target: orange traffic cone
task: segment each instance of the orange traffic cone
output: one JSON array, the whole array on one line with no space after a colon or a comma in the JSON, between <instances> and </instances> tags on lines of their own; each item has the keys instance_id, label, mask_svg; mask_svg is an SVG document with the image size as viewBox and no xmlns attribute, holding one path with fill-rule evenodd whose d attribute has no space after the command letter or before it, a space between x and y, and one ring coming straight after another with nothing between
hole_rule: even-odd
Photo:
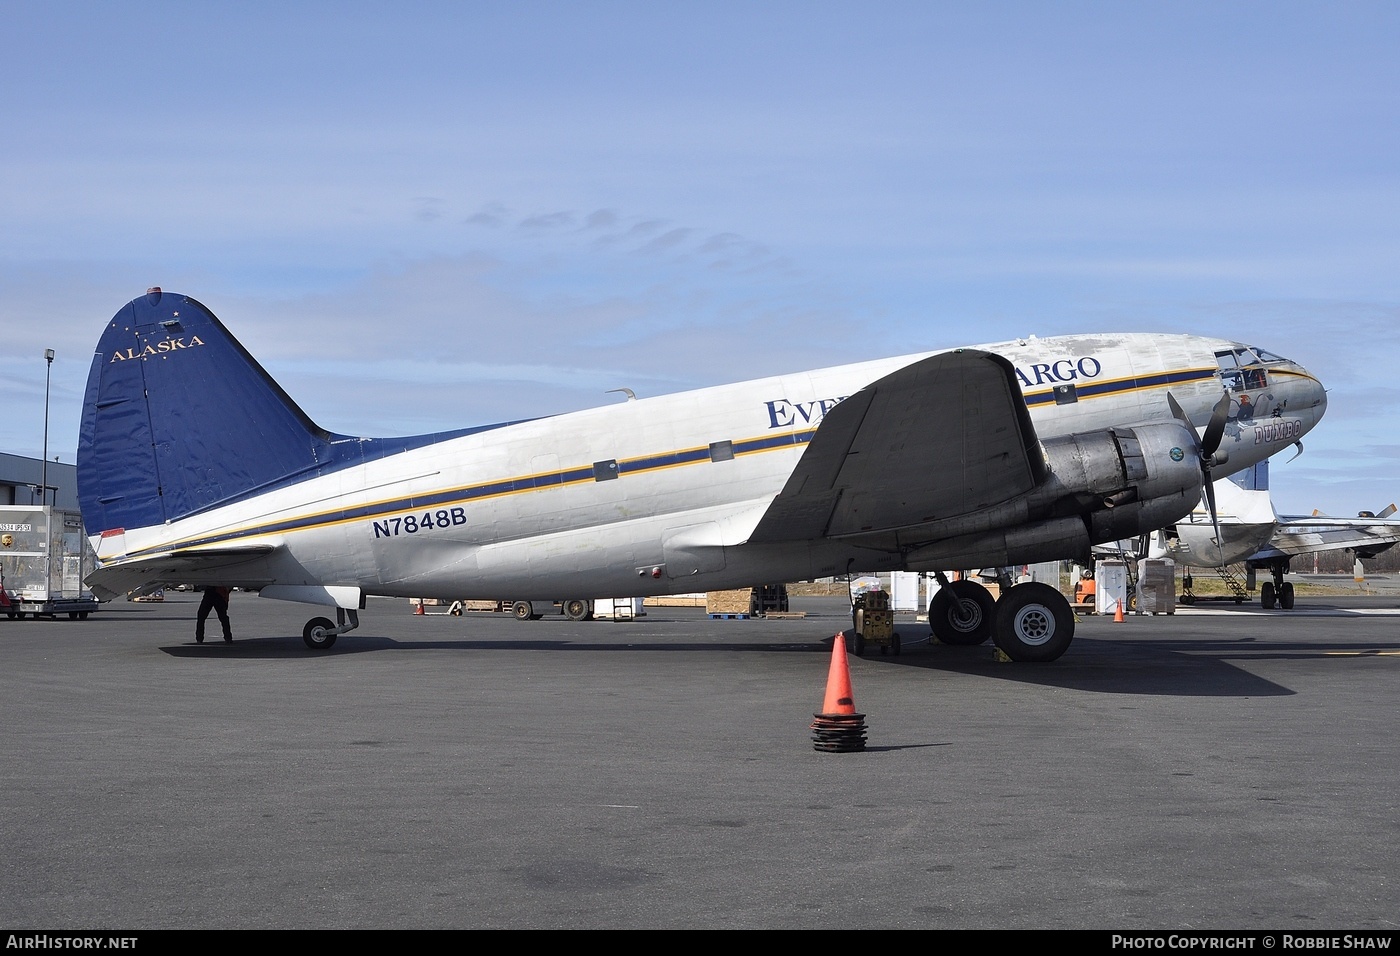
<instances>
[{"instance_id":1,"label":"orange traffic cone","mask_svg":"<svg viewBox=\"0 0 1400 956\"><path fill-rule=\"evenodd\" d=\"M423 603L421 599L417 603L414 612L415 615L423 615L425 612Z\"/></svg>"},{"instance_id":2,"label":"orange traffic cone","mask_svg":"<svg viewBox=\"0 0 1400 956\"><path fill-rule=\"evenodd\" d=\"M811 725L815 749L830 752L862 751L865 746L865 734L864 715L856 712L850 680L843 632L834 637L833 649L822 713L814 715L815 719Z\"/></svg>"},{"instance_id":3,"label":"orange traffic cone","mask_svg":"<svg viewBox=\"0 0 1400 956\"><path fill-rule=\"evenodd\" d=\"M847 657L843 633L837 633L834 638L833 649L822 713L826 715L855 715L855 709L849 673Z\"/></svg>"},{"instance_id":4,"label":"orange traffic cone","mask_svg":"<svg viewBox=\"0 0 1400 956\"><path fill-rule=\"evenodd\" d=\"M1119 623L1124 622L1124 614L1121 599L1117 601L1114 617L1114 622Z\"/></svg>"}]
</instances>

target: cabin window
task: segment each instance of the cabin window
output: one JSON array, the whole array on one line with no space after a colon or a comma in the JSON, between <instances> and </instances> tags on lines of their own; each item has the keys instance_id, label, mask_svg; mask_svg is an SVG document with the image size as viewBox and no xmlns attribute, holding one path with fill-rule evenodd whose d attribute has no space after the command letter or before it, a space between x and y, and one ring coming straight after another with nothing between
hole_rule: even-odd
<instances>
[{"instance_id":1,"label":"cabin window","mask_svg":"<svg viewBox=\"0 0 1400 956\"><path fill-rule=\"evenodd\" d=\"M727 461L733 460L735 456L733 449L732 442L728 440L711 443L709 447L709 455L712 462Z\"/></svg>"}]
</instances>

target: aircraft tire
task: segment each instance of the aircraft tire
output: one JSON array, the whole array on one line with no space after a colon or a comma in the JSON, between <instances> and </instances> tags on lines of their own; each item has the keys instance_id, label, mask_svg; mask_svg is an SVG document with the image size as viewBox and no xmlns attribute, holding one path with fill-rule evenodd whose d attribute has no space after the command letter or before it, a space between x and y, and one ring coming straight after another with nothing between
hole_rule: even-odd
<instances>
[{"instance_id":1,"label":"aircraft tire","mask_svg":"<svg viewBox=\"0 0 1400 956\"><path fill-rule=\"evenodd\" d=\"M327 650L335 644L338 635L334 633L335 624L327 618L312 618L305 626L303 632L303 640L308 647L314 650Z\"/></svg>"},{"instance_id":2,"label":"aircraft tire","mask_svg":"<svg viewBox=\"0 0 1400 956\"><path fill-rule=\"evenodd\" d=\"M1261 606L1265 609L1272 609L1275 605L1275 589L1272 582L1264 582L1260 588L1260 596Z\"/></svg>"},{"instance_id":3,"label":"aircraft tire","mask_svg":"<svg viewBox=\"0 0 1400 956\"><path fill-rule=\"evenodd\" d=\"M1293 609L1294 605L1294 589L1291 582L1284 582L1279 589L1279 604L1282 609L1287 610Z\"/></svg>"},{"instance_id":4,"label":"aircraft tire","mask_svg":"<svg viewBox=\"0 0 1400 956\"><path fill-rule=\"evenodd\" d=\"M929 604L929 627L936 639L945 644L959 646L972 646L984 643L992 635L997 603L986 588L972 581L962 580L951 582L937 591Z\"/></svg>"},{"instance_id":5,"label":"aircraft tire","mask_svg":"<svg viewBox=\"0 0 1400 956\"><path fill-rule=\"evenodd\" d=\"M1068 649L1074 634L1074 616L1067 599L1056 589L1040 582L1029 582L1012 587L996 602L994 640L998 648L1013 661L1042 663L1056 660Z\"/></svg>"},{"instance_id":6,"label":"aircraft tire","mask_svg":"<svg viewBox=\"0 0 1400 956\"><path fill-rule=\"evenodd\" d=\"M591 611L590 602L584 599L570 599L563 602L563 610L565 617L571 621L583 621L591 618Z\"/></svg>"}]
</instances>

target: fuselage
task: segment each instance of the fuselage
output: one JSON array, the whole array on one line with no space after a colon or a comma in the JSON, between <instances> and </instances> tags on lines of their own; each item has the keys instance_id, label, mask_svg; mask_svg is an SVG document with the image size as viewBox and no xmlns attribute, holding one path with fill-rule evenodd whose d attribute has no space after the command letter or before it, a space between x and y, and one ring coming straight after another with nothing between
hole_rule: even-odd
<instances>
[{"instance_id":1,"label":"fuselage","mask_svg":"<svg viewBox=\"0 0 1400 956\"><path fill-rule=\"evenodd\" d=\"M101 528L87 528L107 567L164 551L266 547L270 550L205 577L232 586L333 586L379 595L492 599L677 593L906 567L906 555L829 539L808 540L801 547L745 544L748 532L778 494L828 411L873 381L935 353L921 353L613 404L476 432L341 469L155 526L123 529L119 549L103 545ZM978 346L1011 361L1039 439L1170 419L1169 392L1199 430L1224 390L1235 397L1216 460L1215 478L1249 466L1300 440L1321 418L1327 400L1320 382L1297 364L1221 338L1133 333L1035 338ZM703 566L671 560L699 538L707 545ZM1239 396L1248 394L1253 412L1239 416Z\"/></svg>"}]
</instances>

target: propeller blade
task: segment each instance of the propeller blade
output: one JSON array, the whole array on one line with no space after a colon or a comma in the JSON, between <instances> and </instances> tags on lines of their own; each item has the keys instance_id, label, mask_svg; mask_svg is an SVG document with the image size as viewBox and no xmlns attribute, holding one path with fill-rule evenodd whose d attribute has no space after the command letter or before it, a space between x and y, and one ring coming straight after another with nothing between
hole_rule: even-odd
<instances>
[{"instance_id":1,"label":"propeller blade","mask_svg":"<svg viewBox=\"0 0 1400 956\"><path fill-rule=\"evenodd\" d=\"M1224 559L1223 541L1221 537L1221 531L1213 486L1208 467L1203 469L1205 482L1204 489L1205 498L1212 522L1219 556L1219 562L1223 567Z\"/></svg>"},{"instance_id":2,"label":"propeller blade","mask_svg":"<svg viewBox=\"0 0 1400 956\"><path fill-rule=\"evenodd\" d=\"M1293 444L1296 446L1297 450L1293 456L1288 461L1294 460L1302 454L1304 450L1303 444L1300 439Z\"/></svg>"},{"instance_id":3,"label":"propeller blade","mask_svg":"<svg viewBox=\"0 0 1400 956\"><path fill-rule=\"evenodd\" d=\"M1228 393L1222 393L1221 397L1214 407L1202 441L1202 456L1203 462L1214 455L1219 446L1228 417L1230 400Z\"/></svg>"},{"instance_id":4,"label":"propeller blade","mask_svg":"<svg viewBox=\"0 0 1400 956\"><path fill-rule=\"evenodd\" d=\"M1186 428L1192 437L1193 443L1193 452L1199 460L1201 456L1201 446L1199 437L1192 422L1172 394L1168 391L1167 396L1169 407L1173 414Z\"/></svg>"},{"instance_id":5,"label":"propeller blade","mask_svg":"<svg viewBox=\"0 0 1400 956\"><path fill-rule=\"evenodd\" d=\"M1173 395L1169 392L1167 396L1169 407L1176 418L1186 426L1195 443L1194 448L1202 475L1203 494L1211 519L1221 564L1223 565L1224 550L1211 472L1212 461L1222 438L1229 411L1229 393L1224 391L1213 408L1210 420L1206 428L1204 439L1198 437L1193 424Z\"/></svg>"}]
</instances>

